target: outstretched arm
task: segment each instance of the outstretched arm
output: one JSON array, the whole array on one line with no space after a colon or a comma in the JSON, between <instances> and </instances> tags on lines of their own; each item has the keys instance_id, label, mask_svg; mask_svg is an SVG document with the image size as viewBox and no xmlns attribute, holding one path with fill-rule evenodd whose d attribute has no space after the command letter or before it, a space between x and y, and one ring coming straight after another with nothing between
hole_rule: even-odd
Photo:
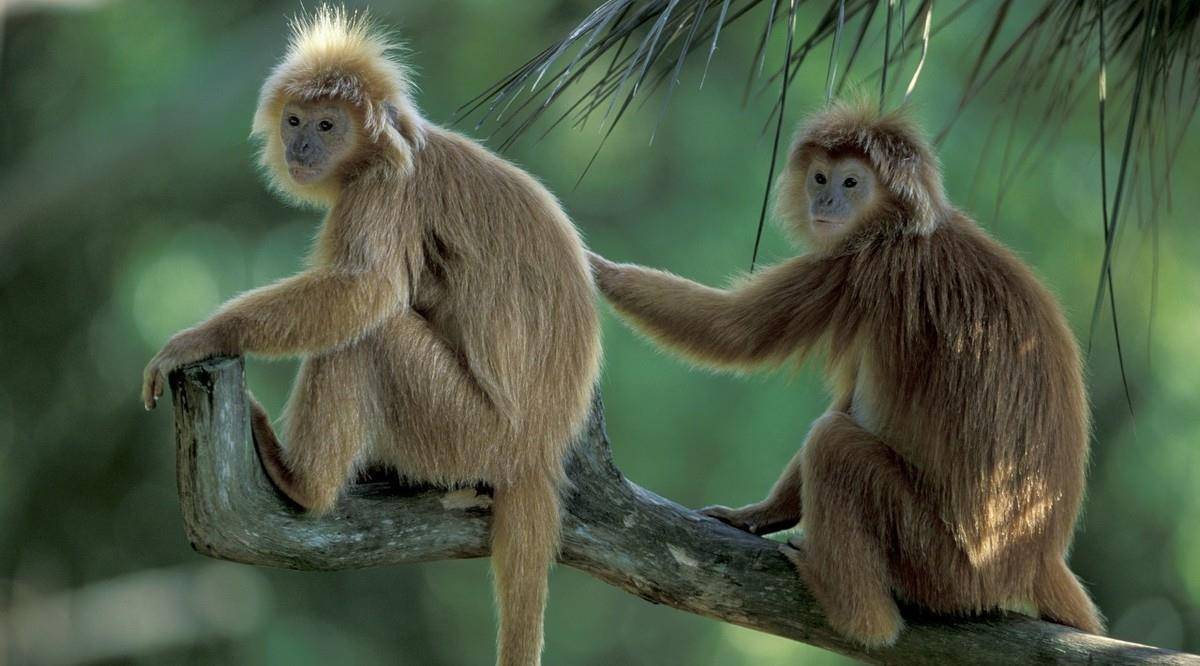
<instances>
[{"instance_id":1,"label":"outstretched arm","mask_svg":"<svg viewBox=\"0 0 1200 666\"><path fill-rule=\"evenodd\" d=\"M247 292L231 300L205 322L176 334L146 367L143 380L143 402L150 410L163 391L166 373L181 365L219 354L236 355L247 353L278 356L305 354L327 350L357 338L405 304L404 287L394 276L375 270L348 270L331 267L318 267L264 287Z\"/></svg>"},{"instance_id":2,"label":"outstretched arm","mask_svg":"<svg viewBox=\"0 0 1200 666\"><path fill-rule=\"evenodd\" d=\"M267 355L304 354L327 350L357 338L404 305L403 284L391 276L375 271L350 272L336 269L317 268L246 293L233 299L201 326L223 331L239 352Z\"/></svg>"},{"instance_id":3,"label":"outstretched arm","mask_svg":"<svg viewBox=\"0 0 1200 666\"><path fill-rule=\"evenodd\" d=\"M599 288L622 315L643 332L693 360L715 366L740 366L780 361L813 345L825 330L842 294L844 263L835 258L802 256L757 272L730 290L713 289L663 271L627 264L615 264L594 253L588 253Z\"/></svg>"},{"instance_id":4,"label":"outstretched arm","mask_svg":"<svg viewBox=\"0 0 1200 666\"><path fill-rule=\"evenodd\" d=\"M151 410L164 389L166 375L176 367L216 355L260 354L270 356L306 355L329 350L359 338L392 314L406 307L413 274L408 267L421 266L419 225L397 220L398 210L382 211L372 205L361 191L346 192L326 218L316 248L316 266L301 273L235 297L205 322L176 334L148 364L143 374L142 397L146 408Z\"/></svg>"}]
</instances>

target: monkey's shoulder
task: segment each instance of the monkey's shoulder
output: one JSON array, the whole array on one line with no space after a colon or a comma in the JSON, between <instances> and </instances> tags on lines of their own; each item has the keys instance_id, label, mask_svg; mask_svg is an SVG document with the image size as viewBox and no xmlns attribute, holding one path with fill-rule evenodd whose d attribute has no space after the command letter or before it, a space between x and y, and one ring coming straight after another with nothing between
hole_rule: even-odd
<instances>
[{"instance_id":1,"label":"monkey's shoulder","mask_svg":"<svg viewBox=\"0 0 1200 666\"><path fill-rule=\"evenodd\" d=\"M421 223L442 234L450 245L468 244L507 248L521 255L569 254L582 265L582 242L576 229L556 198L535 178L516 165L495 154L470 138L450 130L434 127L429 132L426 144L416 154L411 172L403 178L401 208L414 212Z\"/></svg>"},{"instance_id":2,"label":"monkey's shoulder","mask_svg":"<svg viewBox=\"0 0 1200 666\"><path fill-rule=\"evenodd\" d=\"M854 269L849 271L849 298L872 307L862 309L876 314L881 326L893 326L897 321L904 322L905 339L936 345L940 341L961 346L964 339L983 353L996 348L996 340L1039 334L1066 343L1072 337L1057 300L1022 259L965 216L956 217L926 235L911 235L876 241L863 248L861 255L853 258Z\"/></svg>"},{"instance_id":3,"label":"monkey's shoulder","mask_svg":"<svg viewBox=\"0 0 1200 666\"><path fill-rule=\"evenodd\" d=\"M416 154L411 178L416 186L434 185L461 193L472 193L476 198L484 194L499 197L501 201L513 204L523 203L541 206L548 204L557 210L560 204L537 179L522 168L490 150L470 137L449 129L433 126L429 130L425 146Z\"/></svg>"},{"instance_id":4,"label":"monkey's shoulder","mask_svg":"<svg viewBox=\"0 0 1200 666\"><path fill-rule=\"evenodd\" d=\"M876 239L866 251L868 260L857 263L875 263L877 270L888 272L899 279L902 285L925 290L947 289L969 295L980 291L1001 290L1014 297L1041 298L1047 294L1036 274L1016 253L990 235L973 220L959 212L928 234L907 234L888 239Z\"/></svg>"}]
</instances>

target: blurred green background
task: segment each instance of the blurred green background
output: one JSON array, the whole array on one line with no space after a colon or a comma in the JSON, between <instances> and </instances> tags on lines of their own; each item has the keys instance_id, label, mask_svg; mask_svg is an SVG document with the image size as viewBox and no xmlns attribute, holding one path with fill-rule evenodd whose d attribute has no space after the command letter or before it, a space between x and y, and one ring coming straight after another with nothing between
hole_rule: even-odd
<instances>
[{"instance_id":1,"label":"blurred green background","mask_svg":"<svg viewBox=\"0 0 1200 666\"><path fill-rule=\"evenodd\" d=\"M285 206L265 190L247 137L258 86L285 46L285 18L300 8L296 2L132 0L107 2L16 2L4 13L0 54L0 663L37 663L490 664L494 629L486 559L343 573L292 573L209 561L190 551L177 507L170 409L146 414L137 400L141 368L171 333L200 320L229 296L298 270L320 216ZM1096 427L1088 502L1072 559L1119 638L1200 652L1200 229L1197 225L1200 130L1192 129L1179 155L1170 210L1161 213L1157 255L1151 229L1138 229L1137 212L1151 209L1148 197L1133 198L1114 272L1137 428L1126 411L1106 312L1088 360ZM771 140L761 133L774 93L740 101L761 24L757 18L726 31L703 89L698 66L690 66L650 147L661 96L621 122L585 180L575 183L601 137L598 124L522 141L506 155L538 176L559 195L593 248L614 259L660 266L713 285L748 267ZM661 354L606 313L604 393L616 461L631 479L684 505L740 504L761 498L827 400L817 371L741 377L700 372ZM950 197L1033 265L1061 297L1077 334L1084 342L1103 245L1094 100L1088 96L1051 149L1016 174L1002 206L996 206L1002 150L981 150L995 114L1013 114L1013 101L985 89L941 147ZM571 569L553 573L546 659L551 664L702 664L835 663L841 658L799 644L648 604ZM372 11L407 40L428 118L448 123L454 109L568 30L593 7L592 1L376 0ZM935 38L914 98L921 121L936 131L952 112L982 25L969 12ZM249 382L273 413L279 413L296 365L250 363ZM792 90L789 125L822 102L824 57L804 67ZM762 254L768 262L795 251L780 231L767 228ZM1032 137L1038 122L1016 119L1016 146ZM1117 103L1112 112L1118 126L1127 111ZM802 33L816 17L800 13ZM1151 314L1155 265L1159 290Z\"/></svg>"}]
</instances>

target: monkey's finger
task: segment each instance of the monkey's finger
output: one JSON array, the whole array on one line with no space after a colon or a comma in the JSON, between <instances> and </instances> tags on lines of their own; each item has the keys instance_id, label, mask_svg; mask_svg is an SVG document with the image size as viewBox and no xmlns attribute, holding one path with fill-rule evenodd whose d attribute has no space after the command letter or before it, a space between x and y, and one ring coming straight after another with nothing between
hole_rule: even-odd
<instances>
[{"instance_id":1,"label":"monkey's finger","mask_svg":"<svg viewBox=\"0 0 1200 666\"><path fill-rule=\"evenodd\" d=\"M737 518L733 509L725 506L717 505L713 505L699 510L700 513L736 528L746 531L751 531L745 522Z\"/></svg>"},{"instance_id":2,"label":"monkey's finger","mask_svg":"<svg viewBox=\"0 0 1200 666\"><path fill-rule=\"evenodd\" d=\"M803 570L807 563L807 555L805 547L801 540L801 537L793 536L787 542L778 544L779 551L792 562L796 568Z\"/></svg>"},{"instance_id":3,"label":"monkey's finger","mask_svg":"<svg viewBox=\"0 0 1200 666\"><path fill-rule=\"evenodd\" d=\"M143 405L147 410L153 409L153 402L150 398L152 392L152 388L150 385L152 381L152 376L151 371L148 367L143 373L140 392Z\"/></svg>"},{"instance_id":4,"label":"monkey's finger","mask_svg":"<svg viewBox=\"0 0 1200 666\"><path fill-rule=\"evenodd\" d=\"M615 264L591 250L587 250L587 256L594 273L611 267Z\"/></svg>"},{"instance_id":5,"label":"monkey's finger","mask_svg":"<svg viewBox=\"0 0 1200 666\"><path fill-rule=\"evenodd\" d=\"M154 409L156 405L156 399L154 396L154 385L155 379L152 377L146 380L146 384L143 386L142 397L145 409L149 411Z\"/></svg>"},{"instance_id":6,"label":"monkey's finger","mask_svg":"<svg viewBox=\"0 0 1200 666\"><path fill-rule=\"evenodd\" d=\"M721 520L727 518L730 511L728 507L717 505L713 505L696 510L700 513L707 516Z\"/></svg>"},{"instance_id":7,"label":"monkey's finger","mask_svg":"<svg viewBox=\"0 0 1200 666\"><path fill-rule=\"evenodd\" d=\"M156 364L152 364L146 371L143 379L142 396L144 405L147 410L152 410L156 405L158 397L161 395L162 389L161 385L162 379L162 374Z\"/></svg>"},{"instance_id":8,"label":"monkey's finger","mask_svg":"<svg viewBox=\"0 0 1200 666\"><path fill-rule=\"evenodd\" d=\"M596 285L600 292L611 298L617 290L617 284L620 273L620 266L589 250L588 255L592 275Z\"/></svg>"}]
</instances>

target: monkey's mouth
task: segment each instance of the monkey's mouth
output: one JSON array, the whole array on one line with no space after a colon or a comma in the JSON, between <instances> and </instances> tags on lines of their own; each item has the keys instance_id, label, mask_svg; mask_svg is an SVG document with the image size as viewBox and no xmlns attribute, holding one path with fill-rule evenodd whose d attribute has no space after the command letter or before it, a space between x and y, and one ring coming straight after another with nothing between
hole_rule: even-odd
<instances>
[{"instance_id":1,"label":"monkey's mouth","mask_svg":"<svg viewBox=\"0 0 1200 666\"><path fill-rule=\"evenodd\" d=\"M812 225L815 230L823 232L827 232L832 231L840 227L843 223L840 221L834 221L826 219L814 218L812 221Z\"/></svg>"},{"instance_id":2,"label":"monkey's mouth","mask_svg":"<svg viewBox=\"0 0 1200 666\"><path fill-rule=\"evenodd\" d=\"M304 167L296 165L290 165L288 169L290 177L298 183L303 184L309 183L318 179L321 175L321 171L317 169Z\"/></svg>"}]
</instances>

